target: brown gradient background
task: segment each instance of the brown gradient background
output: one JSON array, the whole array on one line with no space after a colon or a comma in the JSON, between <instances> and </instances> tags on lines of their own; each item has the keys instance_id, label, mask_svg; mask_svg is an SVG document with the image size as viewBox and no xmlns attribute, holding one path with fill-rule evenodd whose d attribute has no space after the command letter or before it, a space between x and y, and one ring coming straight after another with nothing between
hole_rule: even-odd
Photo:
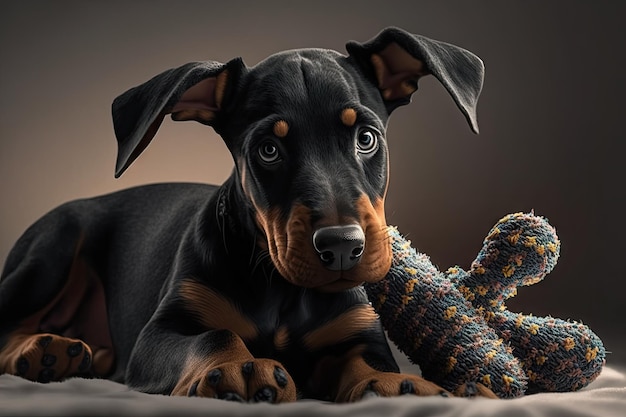
<instances>
[{"instance_id":1,"label":"brown gradient background","mask_svg":"<svg viewBox=\"0 0 626 417\"><path fill-rule=\"evenodd\" d=\"M392 159L390 188L387 201L388 222L396 225L442 269L457 264L468 267L489 228L506 213L532 210L549 218L562 240L561 258L554 272L542 283L522 290L509 304L511 310L581 320L597 331L610 352L608 363L626 362L624 329L626 230L625 222L623 134L625 80L622 62L626 49L623 4L611 1L349 1L273 2L252 1L22 1L3 4L0 25L0 261L24 229L45 212L66 200L100 194L138 184L166 181L222 182L229 174L233 163L218 135L200 124L165 122L153 143L118 181L113 178L116 145L110 117L110 104L116 95L166 69L194 60L227 60L240 55L250 66L277 50L304 47L324 47L343 51L346 40L366 41L388 24L462 46L478 54L486 62L486 79L478 111L481 134L475 137L443 88L433 78L423 79L412 104L394 112L388 133Z\"/></svg>"}]
</instances>

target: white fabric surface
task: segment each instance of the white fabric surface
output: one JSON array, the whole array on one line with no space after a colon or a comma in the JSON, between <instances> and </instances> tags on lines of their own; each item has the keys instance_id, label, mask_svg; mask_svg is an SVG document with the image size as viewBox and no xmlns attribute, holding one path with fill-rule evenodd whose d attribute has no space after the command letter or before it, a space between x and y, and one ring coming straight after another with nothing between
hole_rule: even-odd
<instances>
[{"instance_id":1,"label":"white fabric surface","mask_svg":"<svg viewBox=\"0 0 626 417\"><path fill-rule=\"evenodd\" d=\"M389 417L394 416L446 417L457 416L475 417L504 416L510 417L525 416L581 416L626 417L626 370L606 367L598 379L581 391L569 393L543 393L510 400L500 400L405 396L393 398L374 398L351 404L333 404L307 400L282 405L231 403L215 399L173 397L145 394L129 390L126 386L106 380L89 380L74 378L66 381L46 384L34 383L15 376L0 375L0 416L38 416L51 415L74 416L204 416L281 416L294 415L299 417L316 416L330 417L337 416Z\"/></svg>"}]
</instances>

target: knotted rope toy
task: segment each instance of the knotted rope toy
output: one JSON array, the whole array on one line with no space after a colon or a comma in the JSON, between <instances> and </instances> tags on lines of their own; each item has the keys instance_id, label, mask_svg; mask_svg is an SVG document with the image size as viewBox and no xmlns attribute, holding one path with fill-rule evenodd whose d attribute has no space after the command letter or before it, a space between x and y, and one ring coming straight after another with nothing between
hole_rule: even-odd
<instances>
[{"instance_id":1,"label":"knotted rope toy","mask_svg":"<svg viewBox=\"0 0 626 417\"><path fill-rule=\"evenodd\" d=\"M467 272L457 266L440 273L427 256L416 251L394 226L389 228L394 257L391 268L385 280L365 286L370 301L378 313L390 339L415 363L419 365L424 377L451 391L468 382L482 383L502 398L514 398L526 393L574 391L584 387L598 376L604 364L605 352L602 342L589 328L581 323L550 317L537 317L508 311L503 302L517 293L517 288L539 282L555 267L559 255L560 243L553 227L543 218L533 214L515 213L504 217L492 228L483 243L483 247Z\"/></svg>"}]
</instances>

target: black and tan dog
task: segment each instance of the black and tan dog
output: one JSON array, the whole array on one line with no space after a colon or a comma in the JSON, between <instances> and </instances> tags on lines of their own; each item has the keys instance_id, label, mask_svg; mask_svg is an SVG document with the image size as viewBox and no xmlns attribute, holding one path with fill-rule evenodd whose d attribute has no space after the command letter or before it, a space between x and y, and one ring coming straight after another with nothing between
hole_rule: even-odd
<instances>
[{"instance_id":1,"label":"black and tan dog","mask_svg":"<svg viewBox=\"0 0 626 417\"><path fill-rule=\"evenodd\" d=\"M352 401L367 395L393 396L408 393L420 395L447 394L440 387L417 376L399 373L375 311L369 304L361 284L382 280L390 267L391 255L383 206L388 180L388 152L384 135L388 118L393 109L408 103L420 77L431 73L445 86L476 132L475 105L482 86L483 64L467 50L389 27L367 43L347 43L348 57L326 49L305 49L277 53L250 69L238 58L225 64L198 61L165 72L119 96L113 103L113 119L119 146L116 176L121 175L152 139L166 114L177 120L193 120L212 126L223 138L235 161L233 173L223 185L177 184L148 185L95 198L70 202L52 211L28 229L10 253L0 283L0 371L43 382L76 375L106 377L147 393L206 396L233 400L283 402L302 397Z\"/></svg>"}]
</instances>

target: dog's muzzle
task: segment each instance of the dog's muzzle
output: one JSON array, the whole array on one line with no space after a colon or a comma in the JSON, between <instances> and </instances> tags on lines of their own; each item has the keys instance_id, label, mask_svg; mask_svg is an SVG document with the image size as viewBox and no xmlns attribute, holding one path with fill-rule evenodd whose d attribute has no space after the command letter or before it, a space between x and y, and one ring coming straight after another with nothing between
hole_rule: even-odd
<instances>
[{"instance_id":1,"label":"dog's muzzle","mask_svg":"<svg viewBox=\"0 0 626 417\"><path fill-rule=\"evenodd\" d=\"M313 245L318 254L323 265L328 269L334 271L346 271L358 264L364 251L365 243L365 235L361 227L356 224L351 225L331 226L321 228L315 231L313 235Z\"/></svg>"}]
</instances>

